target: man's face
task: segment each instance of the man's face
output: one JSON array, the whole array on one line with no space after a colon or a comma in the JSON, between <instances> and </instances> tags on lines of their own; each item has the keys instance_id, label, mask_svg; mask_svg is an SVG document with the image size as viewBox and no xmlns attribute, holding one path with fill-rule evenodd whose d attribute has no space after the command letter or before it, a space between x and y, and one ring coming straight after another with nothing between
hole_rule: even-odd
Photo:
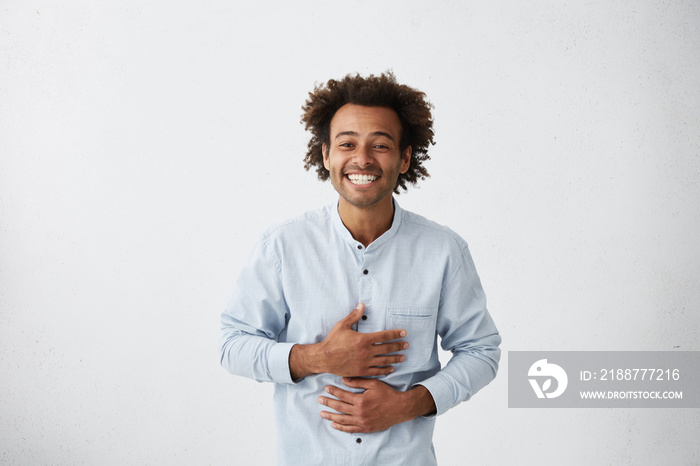
<instances>
[{"instance_id":1,"label":"man's face","mask_svg":"<svg viewBox=\"0 0 700 466\"><path fill-rule=\"evenodd\" d=\"M402 128L397 114L393 109L382 107L369 107L352 104L346 104L338 110L331 121L329 145L323 144L324 165L329 171L332 184L343 199L354 206L362 208L372 207L383 201L389 202L399 174L406 172L410 166L411 146L401 153L399 146Z\"/></svg>"}]
</instances>

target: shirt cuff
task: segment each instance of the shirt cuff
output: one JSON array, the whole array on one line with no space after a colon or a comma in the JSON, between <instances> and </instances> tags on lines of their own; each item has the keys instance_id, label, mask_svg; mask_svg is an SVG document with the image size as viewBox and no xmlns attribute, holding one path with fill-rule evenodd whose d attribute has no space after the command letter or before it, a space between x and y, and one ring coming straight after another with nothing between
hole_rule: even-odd
<instances>
[{"instance_id":1,"label":"shirt cuff","mask_svg":"<svg viewBox=\"0 0 700 466\"><path fill-rule=\"evenodd\" d=\"M415 385L422 385L428 390L433 398L436 408L436 414L425 416L424 417L429 418L443 414L456 405L453 401L453 394L447 382L438 374L435 375Z\"/></svg>"},{"instance_id":2,"label":"shirt cuff","mask_svg":"<svg viewBox=\"0 0 700 466\"><path fill-rule=\"evenodd\" d=\"M269 359L269 369L271 377L275 383L288 384L293 384L294 382L291 377L289 363L289 355L294 344L294 343L283 342L274 344L270 350Z\"/></svg>"}]
</instances>

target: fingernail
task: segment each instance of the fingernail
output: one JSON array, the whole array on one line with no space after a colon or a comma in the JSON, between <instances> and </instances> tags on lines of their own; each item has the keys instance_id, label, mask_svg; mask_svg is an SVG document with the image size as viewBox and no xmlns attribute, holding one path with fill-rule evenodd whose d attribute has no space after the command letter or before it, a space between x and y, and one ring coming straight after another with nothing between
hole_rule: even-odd
<instances>
[{"instance_id":1,"label":"fingernail","mask_svg":"<svg viewBox=\"0 0 700 466\"><path fill-rule=\"evenodd\" d=\"M320 414L322 418L327 419L328 417L326 413L327 412L321 412Z\"/></svg>"},{"instance_id":2,"label":"fingernail","mask_svg":"<svg viewBox=\"0 0 700 466\"><path fill-rule=\"evenodd\" d=\"M328 393L330 393L330 387L325 387L324 390Z\"/></svg>"},{"instance_id":3,"label":"fingernail","mask_svg":"<svg viewBox=\"0 0 700 466\"><path fill-rule=\"evenodd\" d=\"M400 332L400 336L403 337L405 337L407 333L405 332L407 331L403 330Z\"/></svg>"},{"instance_id":4,"label":"fingernail","mask_svg":"<svg viewBox=\"0 0 700 466\"><path fill-rule=\"evenodd\" d=\"M323 404L323 397L319 397L318 400L319 403L322 404Z\"/></svg>"},{"instance_id":5,"label":"fingernail","mask_svg":"<svg viewBox=\"0 0 700 466\"><path fill-rule=\"evenodd\" d=\"M400 361L401 359L401 362L405 361L406 357L405 359L405 356L401 356Z\"/></svg>"},{"instance_id":6,"label":"fingernail","mask_svg":"<svg viewBox=\"0 0 700 466\"><path fill-rule=\"evenodd\" d=\"M403 348L404 349L408 349L409 345L408 343L404 343Z\"/></svg>"}]
</instances>

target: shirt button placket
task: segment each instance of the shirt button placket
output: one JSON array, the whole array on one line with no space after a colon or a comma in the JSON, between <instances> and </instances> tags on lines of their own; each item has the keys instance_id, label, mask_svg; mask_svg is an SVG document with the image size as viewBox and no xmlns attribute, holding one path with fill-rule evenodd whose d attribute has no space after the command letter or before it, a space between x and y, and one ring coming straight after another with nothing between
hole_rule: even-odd
<instances>
[{"instance_id":1,"label":"shirt button placket","mask_svg":"<svg viewBox=\"0 0 700 466\"><path fill-rule=\"evenodd\" d=\"M365 310L360 322L358 322L358 331L360 331L361 323L366 322L369 318L369 312L371 312L371 287L370 283L371 279L370 268L367 263L368 256L367 249L362 246L358 246L358 250L362 249L359 271L359 302L365 303Z\"/></svg>"}]
</instances>

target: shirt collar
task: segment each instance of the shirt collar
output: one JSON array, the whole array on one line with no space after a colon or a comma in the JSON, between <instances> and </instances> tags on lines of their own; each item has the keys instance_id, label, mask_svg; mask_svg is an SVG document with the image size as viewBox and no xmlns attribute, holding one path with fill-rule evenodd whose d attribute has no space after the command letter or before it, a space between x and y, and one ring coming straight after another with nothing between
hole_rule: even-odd
<instances>
[{"instance_id":1,"label":"shirt collar","mask_svg":"<svg viewBox=\"0 0 700 466\"><path fill-rule=\"evenodd\" d=\"M392 196L392 200L394 207L394 214L391 227L377 239L368 246L368 248L374 249L379 247L393 237L397 232L400 226L403 211L396 200ZM354 239L352 235L343 223L338 211L338 206L339 200L333 205L331 206L332 220L334 227L336 230L346 242L354 247L361 246L360 242Z\"/></svg>"}]
</instances>

